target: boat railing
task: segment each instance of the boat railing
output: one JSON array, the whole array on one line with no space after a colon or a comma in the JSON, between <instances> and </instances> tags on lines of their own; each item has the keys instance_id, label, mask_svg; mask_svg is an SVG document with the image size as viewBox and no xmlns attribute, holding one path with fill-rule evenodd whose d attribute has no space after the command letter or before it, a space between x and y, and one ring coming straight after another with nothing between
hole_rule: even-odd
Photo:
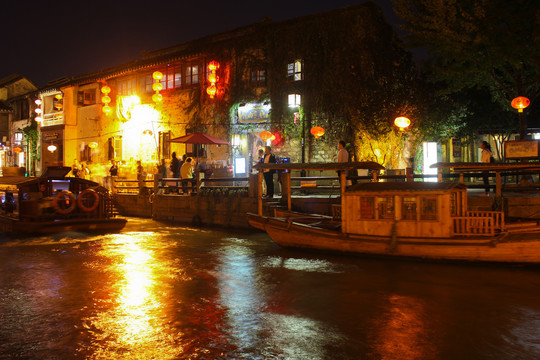
<instances>
[{"instance_id":1,"label":"boat railing","mask_svg":"<svg viewBox=\"0 0 540 360\"><path fill-rule=\"evenodd\" d=\"M463 217L453 217L453 229L454 235L469 236L494 236L495 232L494 220L492 216L465 216Z\"/></svg>"},{"instance_id":2,"label":"boat railing","mask_svg":"<svg viewBox=\"0 0 540 360\"><path fill-rule=\"evenodd\" d=\"M504 230L505 227L504 212L500 211L467 211L465 216L472 217L492 217L493 219L494 225L495 230L499 230L500 231Z\"/></svg>"}]
</instances>

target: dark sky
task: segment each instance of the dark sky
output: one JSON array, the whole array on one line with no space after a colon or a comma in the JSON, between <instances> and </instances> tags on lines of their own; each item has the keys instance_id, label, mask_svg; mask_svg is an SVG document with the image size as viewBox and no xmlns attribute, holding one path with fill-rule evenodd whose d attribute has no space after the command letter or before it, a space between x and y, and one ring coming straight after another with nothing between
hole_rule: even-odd
<instances>
[{"instance_id":1,"label":"dark sky","mask_svg":"<svg viewBox=\"0 0 540 360\"><path fill-rule=\"evenodd\" d=\"M349 0L258 0L251 1L173 0L130 1L101 0L97 1L65 0L47 1L10 0L2 2L2 19L0 23L0 78L15 73L23 74L39 86L58 78L84 74L139 58L142 51L159 49L258 22L266 16L276 21L322 12L364 2ZM374 0L382 9L389 23L394 24L399 21L393 12L391 0Z\"/></svg>"}]
</instances>

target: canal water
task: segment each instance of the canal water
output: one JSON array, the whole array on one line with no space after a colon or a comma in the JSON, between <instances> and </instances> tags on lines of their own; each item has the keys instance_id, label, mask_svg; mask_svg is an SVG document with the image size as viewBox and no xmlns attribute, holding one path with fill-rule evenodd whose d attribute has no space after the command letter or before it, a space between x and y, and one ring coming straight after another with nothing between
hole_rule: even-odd
<instances>
[{"instance_id":1,"label":"canal water","mask_svg":"<svg viewBox=\"0 0 540 360\"><path fill-rule=\"evenodd\" d=\"M278 247L263 233L188 228L144 219L130 219L127 227L119 234L97 236L69 233L48 237L0 238L0 359L369 359L540 359L540 267L415 262L293 251Z\"/></svg>"}]
</instances>

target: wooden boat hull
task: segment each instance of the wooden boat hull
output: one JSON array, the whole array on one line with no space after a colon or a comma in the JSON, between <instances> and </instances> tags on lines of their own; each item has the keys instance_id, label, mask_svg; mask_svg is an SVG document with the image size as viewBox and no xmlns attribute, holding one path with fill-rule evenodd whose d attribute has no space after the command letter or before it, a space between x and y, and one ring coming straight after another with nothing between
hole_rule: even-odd
<instances>
[{"instance_id":1,"label":"wooden boat hull","mask_svg":"<svg viewBox=\"0 0 540 360\"><path fill-rule=\"evenodd\" d=\"M13 234L43 235L67 231L76 231L100 233L113 232L119 231L124 227L128 220L121 218L111 218L109 219L70 219L54 221L37 221L33 222L27 221L12 221L8 222L4 221L2 224L2 229L4 233Z\"/></svg>"},{"instance_id":2,"label":"wooden boat hull","mask_svg":"<svg viewBox=\"0 0 540 360\"><path fill-rule=\"evenodd\" d=\"M248 220L251 226L267 232L271 239L276 243L282 246L287 247L344 252L351 253L437 260L449 260L524 263L540 263L540 228L513 232L505 232L493 237L425 238L405 238L375 237L341 233L341 231L321 228L295 221L294 218L274 218L248 214Z\"/></svg>"}]
</instances>

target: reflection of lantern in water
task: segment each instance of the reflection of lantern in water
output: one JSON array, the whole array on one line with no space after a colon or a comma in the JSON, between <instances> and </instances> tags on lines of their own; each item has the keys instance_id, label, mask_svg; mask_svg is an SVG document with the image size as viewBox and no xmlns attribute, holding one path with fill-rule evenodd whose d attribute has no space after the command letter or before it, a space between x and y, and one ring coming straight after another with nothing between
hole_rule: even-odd
<instances>
[{"instance_id":1,"label":"reflection of lantern in water","mask_svg":"<svg viewBox=\"0 0 540 360\"><path fill-rule=\"evenodd\" d=\"M321 127L317 126L311 129L311 134L315 136L316 140L317 139L325 134L325 130Z\"/></svg>"},{"instance_id":2,"label":"reflection of lantern in water","mask_svg":"<svg viewBox=\"0 0 540 360\"><path fill-rule=\"evenodd\" d=\"M511 106L516 109L519 111L517 112L523 112L523 109L527 108L530 104L530 100L526 97L520 96L515 98L514 98L511 103Z\"/></svg>"}]
</instances>

